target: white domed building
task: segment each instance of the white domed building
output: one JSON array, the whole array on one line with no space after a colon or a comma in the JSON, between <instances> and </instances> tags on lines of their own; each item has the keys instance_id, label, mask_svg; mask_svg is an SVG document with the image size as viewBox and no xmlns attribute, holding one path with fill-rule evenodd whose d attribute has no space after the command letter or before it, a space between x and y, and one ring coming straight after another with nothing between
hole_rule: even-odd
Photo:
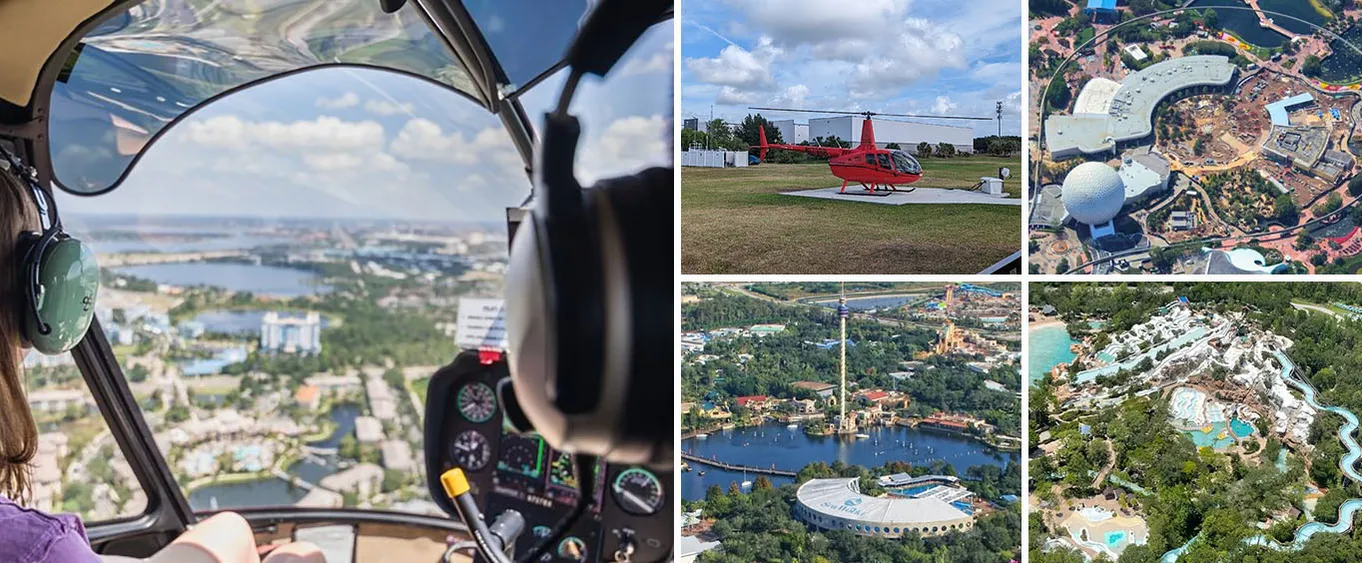
<instances>
[{"instance_id":1,"label":"white domed building","mask_svg":"<svg viewBox=\"0 0 1362 563\"><path fill-rule=\"evenodd\" d=\"M933 476L910 481L922 481L918 491L875 497L862 494L859 489L859 480L854 478L812 479L801 485L796 492L797 503L793 510L795 518L815 528L826 530L844 529L858 535L888 538L896 538L917 534L923 536L935 536L972 529L974 522L973 510L968 506L972 493L945 480L950 478Z\"/></svg>"},{"instance_id":2,"label":"white domed building","mask_svg":"<svg viewBox=\"0 0 1362 563\"><path fill-rule=\"evenodd\" d=\"M1120 212L1125 202L1126 193L1121 176L1116 170L1102 162L1086 162L1074 168L1065 178L1062 185L1061 199L1067 215L1074 220L1091 228L1094 239L1115 233L1112 221Z\"/></svg>"}]
</instances>

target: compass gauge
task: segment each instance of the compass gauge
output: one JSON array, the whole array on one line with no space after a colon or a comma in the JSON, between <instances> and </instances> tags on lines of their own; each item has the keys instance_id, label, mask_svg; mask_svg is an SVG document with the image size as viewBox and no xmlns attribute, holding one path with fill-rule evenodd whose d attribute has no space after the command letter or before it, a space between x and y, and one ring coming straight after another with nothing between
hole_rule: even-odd
<instances>
[{"instance_id":1,"label":"compass gauge","mask_svg":"<svg viewBox=\"0 0 1362 563\"><path fill-rule=\"evenodd\" d=\"M472 383L461 388L457 394L456 403L459 411L468 421L476 423L483 423L490 419L495 413L497 406L497 399L495 394L489 386L483 383Z\"/></svg>"},{"instance_id":2,"label":"compass gauge","mask_svg":"<svg viewBox=\"0 0 1362 563\"><path fill-rule=\"evenodd\" d=\"M490 446L485 436L476 430L469 429L462 432L456 436L450 447L450 457L458 467L470 472L477 472L486 467L490 460L491 456Z\"/></svg>"}]
</instances>

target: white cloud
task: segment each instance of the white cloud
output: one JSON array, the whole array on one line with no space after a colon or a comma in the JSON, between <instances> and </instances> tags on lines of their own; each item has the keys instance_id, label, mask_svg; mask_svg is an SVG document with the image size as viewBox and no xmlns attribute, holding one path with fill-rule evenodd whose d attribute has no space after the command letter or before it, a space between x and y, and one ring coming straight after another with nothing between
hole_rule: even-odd
<instances>
[{"instance_id":1,"label":"white cloud","mask_svg":"<svg viewBox=\"0 0 1362 563\"><path fill-rule=\"evenodd\" d=\"M874 36L873 32L884 29L887 25L901 20L911 2L905 0L728 0L732 6L747 14L749 24L774 36L783 44L810 44L853 37Z\"/></svg>"},{"instance_id":2,"label":"white cloud","mask_svg":"<svg viewBox=\"0 0 1362 563\"><path fill-rule=\"evenodd\" d=\"M359 96L353 92L347 92L339 97L334 99L320 98L316 101L316 107L324 109L342 109L354 107L358 105L360 101Z\"/></svg>"},{"instance_id":3,"label":"white cloud","mask_svg":"<svg viewBox=\"0 0 1362 563\"><path fill-rule=\"evenodd\" d=\"M382 148L384 141L383 125L373 121L351 122L328 116L321 116L312 121L278 122L251 122L234 115L223 115L187 123L187 141L209 148L241 150L263 148L301 153L311 152L377 150Z\"/></svg>"},{"instance_id":4,"label":"white cloud","mask_svg":"<svg viewBox=\"0 0 1362 563\"><path fill-rule=\"evenodd\" d=\"M938 96L932 107L933 113L943 115L949 114L957 108L958 104L952 101L950 97L946 96Z\"/></svg>"},{"instance_id":5,"label":"white cloud","mask_svg":"<svg viewBox=\"0 0 1362 563\"><path fill-rule=\"evenodd\" d=\"M390 116L400 114L412 114L414 110L414 105L410 103L399 103L394 101L384 100L369 100L364 105L364 109L370 113L382 116Z\"/></svg>"},{"instance_id":6,"label":"white cloud","mask_svg":"<svg viewBox=\"0 0 1362 563\"><path fill-rule=\"evenodd\" d=\"M729 45L722 50L718 57L688 59L685 64L697 81L704 83L746 89L758 89L772 86L775 82L770 67L773 60L782 53L774 47L769 37L762 37L758 42L757 47L750 51L736 45Z\"/></svg>"},{"instance_id":7,"label":"white cloud","mask_svg":"<svg viewBox=\"0 0 1362 563\"><path fill-rule=\"evenodd\" d=\"M601 134L589 134L578 156L578 179L585 184L593 183L601 178L632 173L651 165L666 165L671 159L670 144L666 138L670 120L661 115L645 116L629 116L612 121Z\"/></svg>"},{"instance_id":8,"label":"white cloud","mask_svg":"<svg viewBox=\"0 0 1362 563\"><path fill-rule=\"evenodd\" d=\"M970 71L973 79L986 83L1014 85L1018 83L1021 73L1022 65L1018 62L980 63L973 64Z\"/></svg>"},{"instance_id":9,"label":"white cloud","mask_svg":"<svg viewBox=\"0 0 1362 563\"><path fill-rule=\"evenodd\" d=\"M755 103L756 99L753 94L739 90L731 86L723 86L716 97L716 103L723 105L742 105Z\"/></svg>"},{"instance_id":10,"label":"white cloud","mask_svg":"<svg viewBox=\"0 0 1362 563\"><path fill-rule=\"evenodd\" d=\"M801 109L806 107L806 99L810 94L810 89L802 83L789 87L771 99L772 105L784 106L788 106L795 109Z\"/></svg>"},{"instance_id":11,"label":"white cloud","mask_svg":"<svg viewBox=\"0 0 1362 563\"><path fill-rule=\"evenodd\" d=\"M674 42L669 40L663 48L646 57L629 57L620 70L621 75L628 76L666 72L671 73L674 68Z\"/></svg>"},{"instance_id":12,"label":"white cloud","mask_svg":"<svg viewBox=\"0 0 1362 563\"><path fill-rule=\"evenodd\" d=\"M688 10L688 28L706 30L721 27L730 31L723 43L692 54L692 47L683 41L686 65L682 103L688 108L712 104L732 106L747 105L754 101L800 106L799 100L816 106L843 109L861 106L878 110L915 98L928 108L936 95L945 93L964 108L967 90L981 91L974 80L995 86L1017 84L1020 80L1021 11L1014 0L971 0L968 4L903 0L694 0ZM694 84L718 86L710 91L689 88ZM809 90L803 94L789 90L796 84ZM733 110L726 110L725 117L733 118ZM711 33L691 34L707 38Z\"/></svg>"},{"instance_id":13,"label":"white cloud","mask_svg":"<svg viewBox=\"0 0 1362 563\"><path fill-rule=\"evenodd\" d=\"M342 170L358 168L364 164L365 160L358 155L347 153L322 153L320 154L309 154L304 156L304 160L305 164L314 169L321 170Z\"/></svg>"},{"instance_id":14,"label":"white cloud","mask_svg":"<svg viewBox=\"0 0 1362 563\"><path fill-rule=\"evenodd\" d=\"M523 163L509 136L502 128L493 126L482 129L470 138L461 131L452 131L447 134L435 122L422 118L410 119L391 143L391 152L397 156L414 160L441 161L469 165L481 162L489 162L503 168L508 167L515 169L523 168Z\"/></svg>"},{"instance_id":15,"label":"white cloud","mask_svg":"<svg viewBox=\"0 0 1362 563\"><path fill-rule=\"evenodd\" d=\"M934 78L939 71L949 68L966 68L964 43L960 36L936 26L932 22L921 19L908 19L900 26L896 44L890 46L882 57L870 57L856 64L848 83L854 97L879 98L890 96L920 80Z\"/></svg>"}]
</instances>

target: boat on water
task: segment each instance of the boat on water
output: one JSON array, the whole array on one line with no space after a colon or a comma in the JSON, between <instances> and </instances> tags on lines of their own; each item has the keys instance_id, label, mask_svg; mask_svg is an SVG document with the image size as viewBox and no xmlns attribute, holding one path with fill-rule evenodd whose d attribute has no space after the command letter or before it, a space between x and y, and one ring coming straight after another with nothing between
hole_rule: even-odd
<instances>
[{"instance_id":1,"label":"boat on water","mask_svg":"<svg viewBox=\"0 0 1362 563\"><path fill-rule=\"evenodd\" d=\"M706 471L702 470L698 472L698 475L703 477L704 476L706 475Z\"/></svg>"},{"instance_id":2,"label":"boat on water","mask_svg":"<svg viewBox=\"0 0 1362 563\"><path fill-rule=\"evenodd\" d=\"M855 437L859 439L867 439L871 437L867 434L862 433L859 433L855 434Z\"/></svg>"},{"instance_id":3,"label":"boat on water","mask_svg":"<svg viewBox=\"0 0 1362 563\"><path fill-rule=\"evenodd\" d=\"M702 433L700 433L695 435L696 440L697 439L706 439L708 438L708 434Z\"/></svg>"},{"instance_id":4,"label":"boat on water","mask_svg":"<svg viewBox=\"0 0 1362 563\"><path fill-rule=\"evenodd\" d=\"M788 424L787 427L789 429L794 429L798 428L798 424L796 423L790 423L792 424Z\"/></svg>"}]
</instances>

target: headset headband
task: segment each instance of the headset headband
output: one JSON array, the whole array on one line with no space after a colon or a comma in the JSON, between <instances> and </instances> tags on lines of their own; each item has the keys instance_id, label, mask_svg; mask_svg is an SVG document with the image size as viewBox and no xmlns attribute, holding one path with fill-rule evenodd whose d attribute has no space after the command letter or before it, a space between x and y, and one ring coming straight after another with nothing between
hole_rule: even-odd
<instances>
[{"instance_id":1,"label":"headset headband","mask_svg":"<svg viewBox=\"0 0 1362 563\"><path fill-rule=\"evenodd\" d=\"M52 333L50 325L43 320L39 306L41 289L40 268L41 258L48 248L61 232L60 222L51 214L55 204L48 192L42 189L38 182L36 169L26 165L12 152L0 144L0 156L5 157L0 163L20 181L25 184L38 212L42 230L35 241L25 249L24 255L18 257L23 264L28 306L37 326L38 334L45 335Z\"/></svg>"}]
</instances>

